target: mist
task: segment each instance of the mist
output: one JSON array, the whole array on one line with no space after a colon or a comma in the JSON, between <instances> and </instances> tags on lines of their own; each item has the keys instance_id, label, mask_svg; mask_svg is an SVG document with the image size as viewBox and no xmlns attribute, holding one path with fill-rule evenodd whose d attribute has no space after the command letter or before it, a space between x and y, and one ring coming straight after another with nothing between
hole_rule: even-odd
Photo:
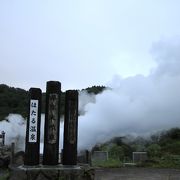
<instances>
[{"instance_id":1,"label":"mist","mask_svg":"<svg viewBox=\"0 0 180 180\"><path fill-rule=\"evenodd\" d=\"M5 133L5 145L11 145L11 143L15 143L15 151L19 151L24 150L25 141L26 123L25 119L20 115L16 114L9 114L9 116L4 119L6 120L1 121L0 124L0 132L4 131Z\"/></svg>"},{"instance_id":2,"label":"mist","mask_svg":"<svg viewBox=\"0 0 180 180\"><path fill-rule=\"evenodd\" d=\"M123 136L128 135L149 137L148 136L158 131L167 130L173 127L180 127L180 50L180 41L179 37L174 39L164 40L157 43L153 44L151 51L152 56L155 60L157 64L156 68L151 70L150 74L148 76L138 75L123 79L120 75L115 75L111 81L107 83L107 87L102 93L97 95L89 94L82 90L79 95L79 115L78 146L78 150L87 149L91 149L95 144L104 142L116 136ZM9 115L7 119L9 122L3 120L0 124L0 130L4 130L6 132L7 144L11 141L16 141L19 147L23 149L25 136L25 123L23 119L20 115ZM41 151L42 151L44 123L44 115L42 115L41 134ZM61 133L60 144L62 149L63 133L63 125L62 122L60 131Z\"/></svg>"},{"instance_id":3,"label":"mist","mask_svg":"<svg viewBox=\"0 0 180 180\"><path fill-rule=\"evenodd\" d=\"M171 127L180 127L180 70L180 39L170 39L172 40L163 41L153 44L151 51L153 57L157 63L156 69L152 69L151 73L148 76L138 75L124 79L117 75L106 85L112 89L108 89L95 97L95 103L87 103L85 107L85 115L81 115L79 118L79 148L90 148L96 144L104 142L116 136L126 136L124 135L142 136L146 137L158 131L170 129Z\"/></svg>"},{"instance_id":4,"label":"mist","mask_svg":"<svg viewBox=\"0 0 180 180\"><path fill-rule=\"evenodd\" d=\"M5 133L5 145L11 145L11 143L15 143L15 152L22 151L26 150L25 149L26 128L26 119L24 119L21 115L17 114L10 114L4 120L0 122L0 132L4 131ZM40 137L40 151L41 155L43 153L44 135L44 130L45 114L41 114L41 118ZM63 121L63 117L61 117L60 122L60 137L59 141L60 147L61 149L63 146L63 129L64 125Z\"/></svg>"}]
</instances>

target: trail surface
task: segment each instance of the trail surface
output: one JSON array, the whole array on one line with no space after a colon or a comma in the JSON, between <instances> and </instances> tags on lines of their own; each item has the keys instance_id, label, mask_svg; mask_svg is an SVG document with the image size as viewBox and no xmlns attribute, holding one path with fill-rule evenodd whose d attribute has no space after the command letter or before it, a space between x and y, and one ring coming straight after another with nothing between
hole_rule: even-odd
<instances>
[{"instance_id":1,"label":"trail surface","mask_svg":"<svg viewBox=\"0 0 180 180\"><path fill-rule=\"evenodd\" d=\"M108 169L96 169L96 173L95 180L180 180L180 169L165 169L147 168L116 168L110 169L106 168Z\"/></svg>"}]
</instances>

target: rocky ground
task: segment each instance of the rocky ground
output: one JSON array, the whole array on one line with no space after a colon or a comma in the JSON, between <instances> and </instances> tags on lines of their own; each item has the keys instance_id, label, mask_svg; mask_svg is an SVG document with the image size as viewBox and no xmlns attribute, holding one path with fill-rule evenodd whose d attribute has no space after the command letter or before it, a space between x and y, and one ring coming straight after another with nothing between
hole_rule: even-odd
<instances>
[{"instance_id":1,"label":"rocky ground","mask_svg":"<svg viewBox=\"0 0 180 180\"><path fill-rule=\"evenodd\" d=\"M95 180L180 180L180 169L166 169L148 168L131 168L127 167L129 168L112 168L114 169L108 168L97 168L95 171ZM0 169L0 180L7 175L7 170L4 170Z\"/></svg>"},{"instance_id":2,"label":"rocky ground","mask_svg":"<svg viewBox=\"0 0 180 180\"><path fill-rule=\"evenodd\" d=\"M113 169L96 169L96 173L95 180L180 180L180 170L174 169L162 169L144 168L115 168Z\"/></svg>"}]
</instances>

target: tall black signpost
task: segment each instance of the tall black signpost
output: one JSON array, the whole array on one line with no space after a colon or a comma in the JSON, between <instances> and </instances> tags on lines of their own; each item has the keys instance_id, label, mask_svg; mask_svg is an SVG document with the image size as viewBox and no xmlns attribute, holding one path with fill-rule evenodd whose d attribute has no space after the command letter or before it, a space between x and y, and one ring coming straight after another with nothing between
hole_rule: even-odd
<instances>
[{"instance_id":1,"label":"tall black signpost","mask_svg":"<svg viewBox=\"0 0 180 180\"><path fill-rule=\"evenodd\" d=\"M58 164L59 150L59 135L60 115L60 101L61 87L61 83L57 81L49 81L47 82L46 93L46 105L45 120L44 139L44 144L43 163L45 165L56 165Z\"/></svg>"},{"instance_id":2,"label":"tall black signpost","mask_svg":"<svg viewBox=\"0 0 180 180\"><path fill-rule=\"evenodd\" d=\"M77 163L77 141L78 129L77 131L78 123L78 91L74 90L68 90L70 91L66 91L65 104L65 112L64 131L64 137L63 156L63 165L76 165Z\"/></svg>"},{"instance_id":3,"label":"tall black signpost","mask_svg":"<svg viewBox=\"0 0 180 180\"><path fill-rule=\"evenodd\" d=\"M40 140L40 129L41 111L41 98L42 94L41 89L37 88L30 88L29 93L29 110L27 122L26 135L25 155L24 162L25 165L33 166L34 165L38 165L39 163L39 158Z\"/></svg>"},{"instance_id":4,"label":"tall black signpost","mask_svg":"<svg viewBox=\"0 0 180 180\"><path fill-rule=\"evenodd\" d=\"M2 144L4 147L5 143L5 132L3 131L1 132L2 136Z\"/></svg>"},{"instance_id":5,"label":"tall black signpost","mask_svg":"<svg viewBox=\"0 0 180 180\"><path fill-rule=\"evenodd\" d=\"M39 165L40 155L39 151L40 149L40 129L41 107L41 100L42 94L41 89L37 88L31 88L29 91L29 114L27 122L26 135L26 142L25 151L24 166L20 166L16 167L12 165L15 161L14 162L12 158L12 163L10 167L11 171L10 170L9 180L19 179L20 180L28 179L29 180L37 180L41 179L45 180L64 179L74 180L77 179L87 179L94 180L94 171L87 166L77 166L77 154L78 120L78 91L72 90L66 91L65 104L64 136L64 140L62 162L64 166L58 165L59 151L60 117L60 109L61 87L61 83L57 81L48 81L46 88L46 102L45 115L44 138L44 144L43 161L41 166L35 166ZM90 155L87 152L87 161ZM12 156L13 158L13 151Z\"/></svg>"}]
</instances>

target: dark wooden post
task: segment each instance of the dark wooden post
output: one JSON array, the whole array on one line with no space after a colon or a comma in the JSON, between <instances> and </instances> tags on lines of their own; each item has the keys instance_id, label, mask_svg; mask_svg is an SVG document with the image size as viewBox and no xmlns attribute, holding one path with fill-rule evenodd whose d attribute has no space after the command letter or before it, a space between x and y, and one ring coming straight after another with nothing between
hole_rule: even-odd
<instances>
[{"instance_id":1,"label":"dark wooden post","mask_svg":"<svg viewBox=\"0 0 180 180\"><path fill-rule=\"evenodd\" d=\"M47 82L46 97L46 107L45 120L44 139L44 144L43 163L45 165L56 165L58 164L59 154L59 136L60 116L60 101L61 87L61 83L57 81L49 81Z\"/></svg>"},{"instance_id":2,"label":"dark wooden post","mask_svg":"<svg viewBox=\"0 0 180 180\"><path fill-rule=\"evenodd\" d=\"M89 157L90 159L89 151L87 150L85 150L85 163L88 164L89 164Z\"/></svg>"},{"instance_id":3,"label":"dark wooden post","mask_svg":"<svg viewBox=\"0 0 180 180\"><path fill-rule=\"evenodd\" d=\"M15 147L15 143L13 143L15 142L11 143L11 151L10 160L10 164L13 165L14 163L14 159Z\"/></svg>"},{"instance_id":4,"label":"dark wooden post","mask_svg":"<svg viewBox=\"0 0 180 180\"><path fill-rule=\"evenodd\" d=\"M63 149L61 149L61 163L63 163Z\"/></svg>"},{"instance_id":5,"label":"dark wooden post","mask_svg":"<svg viewBox=\"0 0 180 180\"><path fill-rule=\"evenodd\" d=\"M63 165L76 165L77 163L77 146L78 122L78 91L74 90L68 90L70 91L66 91L65 104L65 112L64 131L64 139L63 156Z\"/></svg>"},{"instance_id":6,"label":"dark wooden post","mask_svg":"<svg viewBox=\"0 0 180 180\"><path fill-rule=\"evenodd\" d=\"M30 88L29 93L29 110L27 122L26 135L25 155L24 164L32 166L33 165L38 165L39 163L39 158L40 140L40 130L41 112L41 98L42 94L41 89L37 88Z\"/></svg>"},{"instance_id":7,"label":"dark wooden post","mask_svg":"<svg viewBox=\"0 0 180 180\"><path fill-rule=\"evenodd\" d=\"M4 147L5 143L5 132L3 130L1 134L2 134L2 144Z\"/></svg>"}]
</instances>

